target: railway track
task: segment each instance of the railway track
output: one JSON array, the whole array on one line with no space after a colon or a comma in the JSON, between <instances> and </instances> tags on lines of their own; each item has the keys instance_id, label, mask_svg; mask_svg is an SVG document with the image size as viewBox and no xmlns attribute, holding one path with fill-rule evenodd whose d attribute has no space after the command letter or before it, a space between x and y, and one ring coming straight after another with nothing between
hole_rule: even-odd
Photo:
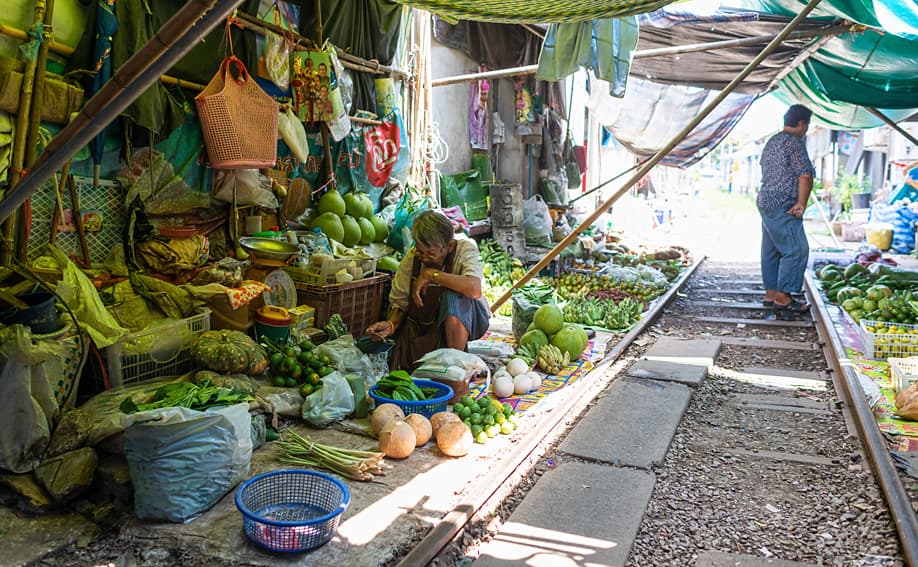
<instances>
[{"instance_id":1,"label":"railway track","mask_svg":"<svg viewBox=\"0 0 918 567\"><path fill-rule=\"evenodd\" d=\"M661 565L764 565L767 559L799 562L787 565L912 565L915 561L914 484L893 468L888 449L869 412L852 395L853 373L838 356L837 338L819 315L820 300L807 291L815 313L794 321L780 321L762 307L756 266L705 263L676 286L642 326L623 338L607 361L604 376L563 407L540 434L519 444L518 456L491 477L478 496L467 500L402 557L398 565L517 564L564 555L563 544L555 552L543 548L505 563L499 555L502 526L518 524L527 502L550 486L545 480L561 463L607 467L610 476L623 469L619 463L584 458L566 451L565 439L571 437L590 412L641 356L663 338L718 340L721 348L705 380L696 386L663 461L637 470L652 476L653 491L643 510L622 510L621 515L638 517L629 535L615 542L620 551L604 563L639 567Z\"/></svg>"}]
</instances>

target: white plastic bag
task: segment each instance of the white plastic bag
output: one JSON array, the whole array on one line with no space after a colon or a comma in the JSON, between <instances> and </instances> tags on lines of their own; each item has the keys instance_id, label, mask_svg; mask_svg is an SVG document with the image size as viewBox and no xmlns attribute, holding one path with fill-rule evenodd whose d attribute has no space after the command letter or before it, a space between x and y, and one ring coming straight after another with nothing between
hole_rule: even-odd
<instances>
[{"instance_id":1,"label":"white plastic bag","mask_svg":"<svg viewBox=\"0 0 918 567\"><path fill-rule=\"evenodd\" d=\"M535 195L523 202L524 223L524 231L526 244L533 246L551 247L552 237L552 221L548 206L539 195Z\"/></svg>"},{"instance_id":2,"label":"white plastic bag","mask_svg":"<svg viewBox=\"0 0 918 567\"><path fill-rule=\"evenodd\" d=\"M309 151L308 140L304 125L297 117L290 106L288 104L286 112L280 112L278 119L278 130L279 134L299 162L306 163Z\"/></svg>"},{"instance_id":3,"label":"white plastic bag","mask_svg":"<svg viewBox=\"0 0 918 567\"><path fill-rule=\"evenodd\" d=\"M349 368L361 365L361 359L364 355L362 351L356 346L352 335L349 334L340 336L336 339L323 343L315 348L315 354L319 356L328 356L331 362L331 366L338 368L342 365Z\"/></svg>"},{"instance_id":4,"label":"white plastic bag","mask_svg":"<svg viewBox=\"0 0 918 567\"><path fill-rule=\"evenodd\" d=\"M277 201L272 191L272 183L270 178L261 175L257 169L219 169L214 171L213 198L228 203L234 203L239 206L256 205L268 209L277 209Z\"/></svg>"},{"instance_id":5,"label":"white plastic bag","mask_svg":"<svg viewBox=\"0 0 918 567\"><path fill-rule=\"evenodd\" d=\"M253 447L248 403L241 403L204 412L181 407L160 408L124 416L125 434L125 452L134 489L136 515L141 519L162 520L186 524L211 507L248 474Z\"/></svg>"},{"instance_id":6,"label":"white plastic bag","mask_svg":"<svg viewBox=\"0 0 918 567\"><path fill-rule=\"evenodd\" d=\"M453 366L462 368L466 373L465 378L467 379L477 375L485 374L489 371L486 363L476 355L455 349L447 348L442 348L430 352L418 359L419 368L427 365L443 367L449 367Z\"/></svg>"},{"instance_id":7,"label":"white plastic bag","mask_svg":"<svg viewBox=\"0 0 918 567\"><path fill-rule=\"evenodd\" d=\"M304 420L317 427L322 427L345 418L355 411L355 402L353 393L345 377L337 371L329 374L321 379L323 384L322 388L306 397L302 410L302 416Z\"/></svg>"}]
</instances>

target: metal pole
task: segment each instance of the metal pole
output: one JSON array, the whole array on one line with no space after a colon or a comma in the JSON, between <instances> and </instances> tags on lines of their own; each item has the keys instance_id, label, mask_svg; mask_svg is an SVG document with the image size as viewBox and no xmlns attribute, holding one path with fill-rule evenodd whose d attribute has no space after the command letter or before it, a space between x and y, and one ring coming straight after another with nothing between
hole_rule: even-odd
<instances>
[{"instance_id":1,"label":"metal pole","mask_svg":"<svg viewBox=\"0 0 918 567\"><path fill-rule=\"evenodd\" d=\"M905 130L885 115L875 108L871 107L863 107L867 110L879 118L890 127L897 131L897 132L903 136L913 144L918 146L918 139L906 130Z\"/></svg>"},{"instance_id":2,"label":"metal pole","mask_svg":"<svg viewBox=\"0 0 918 567\"><path fill-rule=\"evenodd\" d=\"M797 16L787 24L783 30L710 102L669 142L651 158L620 188L587 217L516 282L491 306L492 313L511 297L512 290L526 283L543 269L562 251L573 242L584 229L588 227L616 201L630 189L632 185L642 178L674 148L724 100L751 72L781 44L789 33L819 4L821 0L810 0Z\"/></svg>"},{"instance_id":3,"label":"metal pole","mask_svg":"<svg viewBox=\"0 0 918 567\"><path fill-rule=\"evenodd\" d=\"M837 248L841 248L842 246L834 232L830 222L820 204L818 198L811 193L810 197L811 197L822 219L826 225L829 231L829 233L834 243Z\"/></svg>"},{"instance_id":4,"label":"metal pole","mask_svg":"<svg viewBox=\"0 0 918 567\"><path fill-rule=\"evenodd\" d=\"M710 42L634 51L631 55L633 59L647 58L721 49L762 44L773 40L775 36L769 35L761 35L745 38ZM534 74L538 69L538 64L498 70L439 78L432 81L432 86L441 86L484 79L512 77L517 75ZM851 31L851 25L834 24L814 30L793 32L781 41L837 35Z\"/></svg>"},{"instance_id":5,"label":"metal pole","mask_svg":"<svg viewBox=\"0 0 918 567\"><path fill-rule=\"evenodd\" d=\"M240 4L242 0L191 0L163 26L151 40L128 60L86 104L81 112L50 142L31 169L0 203L0 221L7 219L30 195L67 161L154 83L208 33L218 25Z\"/></svg>"}]
</instances>

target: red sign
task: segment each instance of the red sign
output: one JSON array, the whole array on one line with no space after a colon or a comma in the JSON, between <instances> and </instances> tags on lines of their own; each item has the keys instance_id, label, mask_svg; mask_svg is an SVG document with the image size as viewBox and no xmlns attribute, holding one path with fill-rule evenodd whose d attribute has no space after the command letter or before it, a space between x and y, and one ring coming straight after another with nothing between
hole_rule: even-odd
<instances>
[{"instance_id":1,"label":"red sign","mask_svg":"<svg viewBox=\"0 0 918 567\"><path fill-rule=\"evenodd\" d=\"M397 161L400 147L399 142L400 138L398 124L388 122L365 129L366 164L367 180L375 187L382 187L386 184Z\"/></svg>"}]
</instances>

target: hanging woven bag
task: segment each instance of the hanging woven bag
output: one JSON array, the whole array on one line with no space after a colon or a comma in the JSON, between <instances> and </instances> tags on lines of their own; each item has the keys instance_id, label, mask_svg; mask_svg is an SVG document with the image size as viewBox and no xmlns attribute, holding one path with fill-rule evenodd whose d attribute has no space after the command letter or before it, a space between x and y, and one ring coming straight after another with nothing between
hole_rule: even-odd
<instances>
[{"instance_id":1,"label":"hanging woven bag","mask_svg":"<svg viewBox=\"0 0 918 567\"><path fill-rule=\"evenodd\" d=\"M199 95L195 99L210 166L216 169L267 168L274 167L276 160L279 105L260 88L249 74L241 60L233 55L224 59L218 72Z\"/></svg>"}]
</instances>

